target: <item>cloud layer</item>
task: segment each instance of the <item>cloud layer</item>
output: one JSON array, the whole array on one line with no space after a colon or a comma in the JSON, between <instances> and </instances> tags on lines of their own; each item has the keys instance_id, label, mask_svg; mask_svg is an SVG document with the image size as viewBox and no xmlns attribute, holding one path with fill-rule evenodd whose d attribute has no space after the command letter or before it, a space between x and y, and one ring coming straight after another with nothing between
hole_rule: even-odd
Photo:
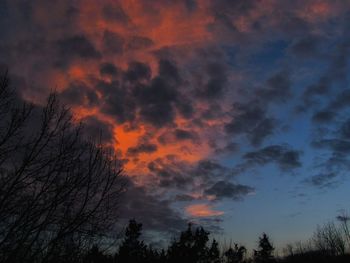
<instances>
[{"instance_id":1,"label":"cloud layer","mask_svg":"<svg viewBox=\"0 0 350 263\"><path fill-rule=\"evenodd\" d=\"M89 0L35 1L5 0L0 3L0 28L3 33L3 40L0 44L0 64L10 67L13 83L23 98L40 104L51 90L57 90L62 101L71 107L77 119L84 122L87 135L94 138L98 137L108 146L113 147L124 164L125 172L130 178L130 191L122 213L124 217L142 217L146 226L158 231L165 231L170 224L179 230L187 217L221 217L226 211L215 210L213 206L223 202L237 202L256 192L255 186L239 181L253 171L272 166L280 173L293 174L307 165L315 168L315 176L302 179L301 184L316 187L327 187L350 163L346 155L350 150L349 122L344 115L349 108L350 95L347 85L347 68L350 44L348 36L349 15L345 12L350 6L344 1L280 1L276 0L248 1L208 0L167 1L95 1ZM303 146L294 143L298 135L297 119L312 135ZM303 152L324 153L322 160L304 164Z\"/></svg>"}]
</instances>

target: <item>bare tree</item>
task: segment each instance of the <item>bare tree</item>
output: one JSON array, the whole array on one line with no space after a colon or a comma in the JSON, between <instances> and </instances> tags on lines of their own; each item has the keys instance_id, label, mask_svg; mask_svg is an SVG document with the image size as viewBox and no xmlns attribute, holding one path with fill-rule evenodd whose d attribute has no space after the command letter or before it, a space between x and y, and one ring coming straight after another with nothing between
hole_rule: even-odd
<instances>
[{"instance_id":1,"label":"bare tree","mask_svg":"<svg viewBox=\"0 0 350 263\"><path fill-rule=\"evenodd\" d=\"M314 244L316 249L328 255L334 256L337 255L344 255L345 253L345 242L346 242L342 233L338 227L333 223L335 222L331 222L327 223L321 227L319 226L316 230L314 234L313 241Z\"/></svg>"},{"instance_id":2,"label":"bare tree","mask_svg":"<svg viewBox=\"0 0 350 263\"><path fill-rule=\"evenodd\" d=\"M348 222L350 221L350 217L348 215L344 210L340 215L337 216L337 220L340 221L341 227L345 237L348 247L349 249L350 247L350 235Z\"/></svg>"},{"instance_id":3,"label":"bare tree","mask_svg":"<svg viewBox=\"0 0 350 263\"><path fill-rule=\"evenodd\" d=\"M3 76L0 82L0 262L37 262L48 261L62 257L68 259L77 253L77 248L86 248L98 239L101 241L116 219L119 196L124 190L123 178L121 174L121 166L113 152L103 147L100 143L84 139L83 125L76 125L68 108L60 104L55 94L51 94L43 107L29 105L18 99L14 91L10 90L7 76Z\"/></svg>"}]
</instances>

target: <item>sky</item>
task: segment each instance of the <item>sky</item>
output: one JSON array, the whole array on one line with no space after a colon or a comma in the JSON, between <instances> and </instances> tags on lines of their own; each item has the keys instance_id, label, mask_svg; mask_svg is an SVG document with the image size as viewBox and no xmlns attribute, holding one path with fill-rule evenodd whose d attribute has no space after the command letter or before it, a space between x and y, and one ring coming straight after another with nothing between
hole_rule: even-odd
<instances>
[{"instance_id":1,"label":"sky","mask_svg":"<svg viewBox=\"0 0 350 263\"><path fill-rule=\"evenodd\" d=\"M84 132L93 138L100 137L105 146L113 148L121 161L128 181L128 189L120 203L118 223L124 223L132 217L143 223L147 239L166 241L190 222L202 225L222 242L238 242L253 248L260 233L267 232L277 246L309 238L317 225L334 219L340 212L349 210L350 96L348 81L350 46L350 0L165 0L161 1L115 0L0 0L0 67L9 69L11 82L23 99L42 105L49 93L56 90L62 103L70 106L76 120L85 122Z\"/></svg>"}]
</instances>

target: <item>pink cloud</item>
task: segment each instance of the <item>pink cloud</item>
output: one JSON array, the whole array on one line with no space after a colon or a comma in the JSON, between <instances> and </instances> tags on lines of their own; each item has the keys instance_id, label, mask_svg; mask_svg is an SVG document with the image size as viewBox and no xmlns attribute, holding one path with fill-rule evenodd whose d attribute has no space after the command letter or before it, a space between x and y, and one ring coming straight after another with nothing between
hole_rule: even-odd
<instances>
[{"instance_id":1,"label":"pink cloud","mask_svg":"<svg viewBox=\"0 0 350 263\"><path fill-rule=\"evenodd\" d=\"M212 205L206 204L193 204L195 205L190 205L185 208L187 214L193 217L206 217L219 216L224 214L224 212L222 211L214 210L212 207Z\"/></svg>"}]
</instances>

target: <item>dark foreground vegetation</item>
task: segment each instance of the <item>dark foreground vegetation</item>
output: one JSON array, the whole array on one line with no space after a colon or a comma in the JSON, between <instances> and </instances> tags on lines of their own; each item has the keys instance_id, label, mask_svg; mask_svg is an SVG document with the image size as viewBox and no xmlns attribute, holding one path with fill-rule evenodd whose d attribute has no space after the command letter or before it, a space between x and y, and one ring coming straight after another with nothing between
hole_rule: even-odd
<instances>
[{"instance_id":1,"label":"dark foreground vegetation","mask_svg":"<svg viewBox=\"0 0 350 263\"><path fill-rule=\"evenodd\" d=\"M346 253L346 247L350 244L345 240L349 237L343 230L347 231L347 225L343 224L338 228L334 223L326 224L315 231L314 237L307 242L293 245L288 245L284 250L284 256L275 256L274 247L267 234L263 233L258 240L257 248L250 254L244 246L237 244L232 244L228 247L224 248L214 239L210 240L209 233L201 227L194 228L189 223L187 230L183 231L179 236L171 241L169 246L165 249L155 249L147 245L140 239L142 228L142 224L138 223L134 220L130 220L129 224L125 231L125 235L121 243L118 247L115 253L104 252L97 246L92 247L90 251L84 256L83 262L95 263L96 262L154 262L166 262L173 263L177 262L186 263L254 263L270 263L274 262L287 263L299 262L303 263L324 262L350 262L350 255Z\"/></svg>"},{"instance_id":2,"label":"dark foreground vegetation","mask_svg":"<svg viewBox=\"0 0 350 263\"><path fill-rule=\"evenodd\" d=\"M93 141L86 137L83 131L83 126L75 123L69 109L60 104L55 94L51 94L43 106L31 105L22 101L13 89L9 88L9 81L6 75L0 79L0 262L49 262L70 261L71 255L80 255L80 251L88 249L92 244L104 240L113 227L116 216L114 208L118 206L119 195L123 192L124 188L119 162L111 150L106 149L97 141Z\"/></svg>"},{"instance_id":3,"label":"dark foreground vegetation","mask_svg":"<svg viewBox=\"0 0 350 263\"><path fill-rule=\"evenodd\" d=\"M142 225L131 219L120 240L113 237L115 222L118 217L116 211L120 201L120 196L125 189L125 181L121 173L121 166L113 151L109 150L98 141L89 139L84 132L83 125L77 125L68 109L60 104L55 94L51 94L43 106L31 105L21 100L14 90L10 89L6 75L0 79L0 262L10 262L49 263L53 262L112 263L122 262L135 263L179 262L184 263L231 263L254 262L258 263L283 262L350 262L349 250L350 238L348 227L349 216L343 215L338 217L340 224L330 223L318 228L310 241L287 246L282 257L277 257L274 246L266 234L259 237L257 248L251 252L241 245L235 243L227 247L220 245L215 239L211 239L209 233L201 227L193 227L191 224L164 248L153 248L142 240Z\"/></svg>"}]
</instances>

